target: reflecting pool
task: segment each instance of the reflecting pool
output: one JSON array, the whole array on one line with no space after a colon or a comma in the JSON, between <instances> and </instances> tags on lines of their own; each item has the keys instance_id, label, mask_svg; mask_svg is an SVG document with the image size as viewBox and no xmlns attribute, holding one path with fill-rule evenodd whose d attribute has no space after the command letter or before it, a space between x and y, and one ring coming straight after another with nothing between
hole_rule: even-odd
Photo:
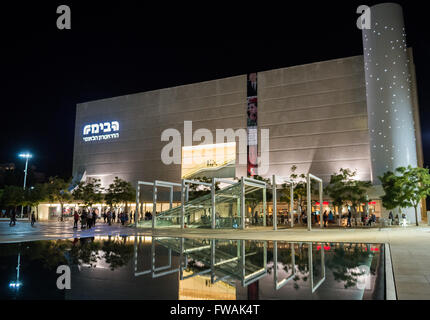
<instances>
[{"instance_id":1,"label":"reflecting pool","mask_svg":"<svg viewBox=\"0 0 430 320\"><path fill-rule=\"evenodd\" d=\"M12 244L0 244L0 299L170 299L177 300L188 299L253 300L258 299L303 300L316 299L381 300L385 299L384 245L380 244L291 242L242 240L132 236L108 236L88 238L27 242ZM67 272L56 270L61 265L70 270L71 289L58 289L57 282L64 285Z\"/></svg>"}]
</instances>

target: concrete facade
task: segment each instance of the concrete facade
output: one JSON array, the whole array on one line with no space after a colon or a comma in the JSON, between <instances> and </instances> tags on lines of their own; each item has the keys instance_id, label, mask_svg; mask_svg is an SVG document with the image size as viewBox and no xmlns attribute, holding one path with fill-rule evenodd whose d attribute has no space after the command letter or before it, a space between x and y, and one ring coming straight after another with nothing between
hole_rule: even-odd
<instances>
[{"instance_id":1,"label":"concrete facade","mask_svg":"<svg viewBox=\"0 0 430 320\"><path fill-rule=\"evenodd\" d=\"M290 176L292 164L298 167L297 172L302 173L310 172L322 178L326 182L330 180L330 175L342 168L357 169L359 179L371 180L370 169L369 138L368 133L366 103L366 93L363 68L363 60L362 55L348 58L339 59L275 70L259 73L259 127L270 129L270 173L282 176Z\"/></svg>"},{"instance_id":2,"label":"concrete facade","mask_svg":"<svg viewBox=\"0 0 430 320\"><path fill-rule=\"evenodd\" d=\"M291 173L291 166L296 164L298 173L311 172L328 182L330 175L342 168L357 170L359 179L372 180L371 169L365 75L363 55L267 71L258 73L259 129L269 129L270 152L268 178L273 174L288 177ZM215 139L216 129L246 129L246 75L233 77L89 102L77 104L73 174L74 178L85 172L87 177L101 178L103 185L108 185L116 176L134 183L138 180L150 181L161 180L178 182L181 177L181 164L164 165L161 160L161 150L169 142L160 140L164 129L173 128L179 131L184 146L184 121L192 121L193 132L201 128L210 129ZM83 127L89 123L98 123L105 121L118 121L120 125L119 139L83 142ZM239 147L237 142L236 177L246 176L246 164L238 164ZM414 87L411 95L417 95ZM192 142L195 146L201 142Z\"/></svg>"},{"instance_id":3,"label":"concrete facade","mask_svg":"<svg viewBox=\"0 0 430 320\"><path fill-rule=\"evenodd\" d=\"M161 162L161 150L168 142L161 142L161 135L164 130L170 128L177 129L184 137L184 121L192 121L193 131L203 128L209 129L215 138L215 129L230 128L235 130L239 128L246 129L246 76L239 76L229 78L140 93L85 103L77 105L73 170L74 177L86 171L86 176L100 178L105 186L117 176L134 183L138 180L152 181L154 180L179 181L181 177L181 166L177 164L166 165ZM84 142L82 138L82 130L86 123L94 123L116 120L120 123L120 138L113 140ZM246 175L246 164L236 166L236 176Z\"/></svg>"}]
</instances>

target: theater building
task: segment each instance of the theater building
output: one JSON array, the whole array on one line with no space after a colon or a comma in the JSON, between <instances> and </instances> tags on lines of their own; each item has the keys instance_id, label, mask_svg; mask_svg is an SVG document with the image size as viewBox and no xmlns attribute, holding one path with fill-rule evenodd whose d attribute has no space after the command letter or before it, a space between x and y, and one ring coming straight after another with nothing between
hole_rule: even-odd
<instances>
[{"instance_id":1,"label":"theater building","mask_svg":"<svg viewBox=\"0 0 430 320\"><path fill-rule=\"evenodd\" d=\"M103 186L108 186L116 176L131 182L156 180L180 182L181 178L191 178L199 176L230 178L258 174L265 177L279 176L290 177L292 165L297 166L297 173L311 173L328 182L332 174L343 168L357 170L358 179L372 181L375 185L375 195L370 196L377 216L382 214L378 176L401 165L423 166L423 161L415 71L412 48L407 47L401 6L394 4L382 4L372 7L372 29L363 30L363 55L325 61L253 73L82 103L77 105L73 161L73 178L77 181L95 178L100 179ZM163 159L163 151L175 139L169 132L179 133L180 149L180 161L167 164ZM247 132L245 148L239 134L222 141L214 139L220 129ZM214 138L212 142L202 142L201 129L211 132ZM198 164L187 161L197 151L201 160ZM175 158L172 149L168 156ZM266 160L262 154L269 154ZM257 155L262 159L256 162Z\"/></svg>"}]
</instances>

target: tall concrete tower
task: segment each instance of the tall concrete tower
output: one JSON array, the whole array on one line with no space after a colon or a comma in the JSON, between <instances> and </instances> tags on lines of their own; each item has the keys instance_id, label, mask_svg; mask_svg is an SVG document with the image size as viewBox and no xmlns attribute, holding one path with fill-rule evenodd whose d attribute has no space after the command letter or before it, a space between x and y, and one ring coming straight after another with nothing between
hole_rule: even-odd
<instances>
[{"instance_id":1,"label":"tall concrete tower","mask_svg":"<svg viewBox=\"0 0 430 320\"><path fill-rule=\"evenodd\" d=\"M369 136L370 134L370 148L373 184L380 184L378 177L387 171L393 171L400 166L417 166L416 138L414 124L412 92L412 79L410 72L405 29L402 9L400 5L393 3L384 3L370 7L371 23L371 29L363 29L363 43L367 101ZM415 221L413 210L407 213L409 220Z\"/></svg>"}]
</instances>

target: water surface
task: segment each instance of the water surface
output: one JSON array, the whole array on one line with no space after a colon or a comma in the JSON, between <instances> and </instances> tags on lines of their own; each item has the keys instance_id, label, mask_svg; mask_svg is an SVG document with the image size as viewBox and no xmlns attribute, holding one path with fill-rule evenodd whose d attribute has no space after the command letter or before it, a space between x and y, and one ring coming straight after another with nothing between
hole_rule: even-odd
<instances>
[{"instance_id":1,"label":"water surface","mask_svg":"<svg viewBox=\"0 0 430 320\"><path fill-rule=\"evenodd\" d=\"M299 300L318 299L380 300L385 298L384 253L382 244L285 242L281 241L263 241L216 239L194 239L163 237L127 236L107 236L103 237L28 242L12 244L0 244L0 299L7 299L169 299L220 299L227 300L266 299ZM57 268L62 264L70 267L71 289L61 290L57 288Z\"/></svg>"}]
</instances>

